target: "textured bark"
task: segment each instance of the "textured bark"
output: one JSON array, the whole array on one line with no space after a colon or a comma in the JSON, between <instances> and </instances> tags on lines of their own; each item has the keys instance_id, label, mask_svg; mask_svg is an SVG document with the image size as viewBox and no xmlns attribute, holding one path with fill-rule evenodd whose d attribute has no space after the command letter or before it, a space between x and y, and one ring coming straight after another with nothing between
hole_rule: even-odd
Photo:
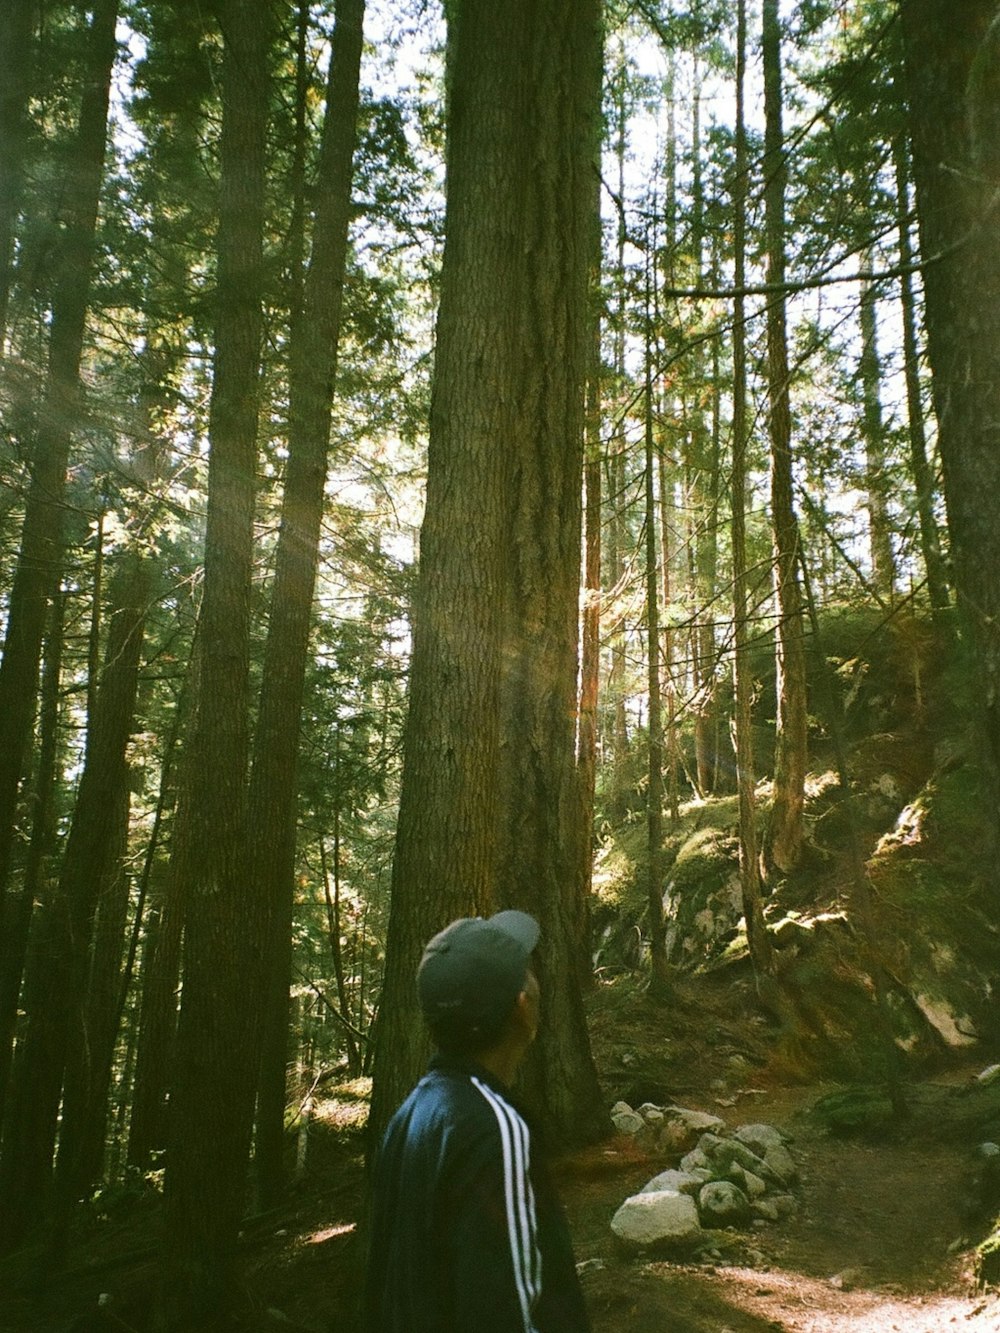
<instances>
[{"instance_id":1,"label":"textured bark","mask_svg":"<svg viewBox=\"0 0 1000 1333\"><path fill-rule=\"evenodd\" d=\"M906 138L901 132L893 142L893 157L895 170L900 264L902 271L900 278L904 367L906 387L910 467L916 494L922 553L926 572L929 598L935 618L939 623L950 604L948 572L941 548L941 540L934 508L936 482L929 462L924 408L920 377L920 346L917 330L917 307L911 270L913 263L910 215L910 189Z\"/></svg>"},{"instance_id":2,"label":"textured bark","mask_svg":"<svg viewBox=\"0 0 1000 1333\"><path fill-rule=\"evenodd\" d=\"M769 301L767 320L769 427L771 450L771 498L776 590L779 616L777 638L777 722L774 770L774 799L767 842L767 858L781 873L794 869L800 857L803 837L804 782L807 756L806 682L803 605L798 570L800 536L795 508L785 300L780 294ZM779 286L785 282L785 168L782 123L782 88L780 34L777 0L763 0L763 42L765 118L764 186L768 284Z\"/></svg>"},{"instance_id":3,"label":"textured bark","mask_svg":"<svg viewBox=\"0 0 1000 1333\"><path fill-rule=\"evenodd\" d=\"M749 596L746 553L746 514L749 502L748 485L747 373L745 299L737 294L733 314L733 454L730 491L733 576L733 620L735 695L734 724L739 814L741 896L749 950L758 986L775 972L774 958L762 911L756 820L755 767L752 739L752 702L753 680L750 656ZM747 28L745 0L738 0L736 118L736 155L733 186L734 286L738 293L744 288L746 263L747 163L748 154L745 115L745 87Z\"/></svg>"},{"instance_id":4,"label":"textured bark","mask_svg":"<svg viewBox=\"0 0 1000 1333\"><path fill-rule=\"evenodd\" d=\"M645 390L645 516L645 589L647 641L648 741L647 786L647 829L648 869L647 906L650 947L650 994L659 999L668 999L672 994L666 950L666 926L663 904L663 810L664 792L663 769L663 740L659 613L659 583L655 470L656 456L653 421L652 350L647 336ZM651 312L647 309L647 329Z\"/></svg>"},{"instance_id":5,"label":"textured bark","mask_svg":"<svg viewBox=\"0 0 1000 1333\"><path fill-rule=\"evenodd\" d=\"M113 857L120 851L122 802L127 800L128 782L126 751L133 726L148 583L141 559L138 576L127 568L121 577L125 587L114 599L118 609L110 624L105 660L93 718L89 718L85 758L56 893L39 925L43 946L33 950L33 966L25 978L26 1033L17 1050L0 1162L0 1243L9 1246L18 1243L45 1214L50 1197L52 1159L65 1069L70 1060L76 1081L74 1113L89 1099L92 1075L90 1034L85 1029L87 982L94 917L100 888L114 872Z\"/></svg>"},{"instance_id":6,"label":"textured bark","mask_svg":"<svg viewBox=\"0 0 1000 1333\"><path fill-rule=\"evenodd\" d=\"M115 53L116 0L101 0L93 8L88 37L89 47L76 138L65 180L65 221L54 279L45 393L41 401L19 554L10 595L3 658L0 667L0 895L6 891L11 868L17 816L18 792L31 742L42 641L49 603L59 585L63 559L64 495L72 432L79 417L80 371L91 279L99 197L103 173L111 74ZM0 899L0 931L4 908Z\"/></svg>"},{"instance_id":7,"label":"textured bark","mask_svg":"<svg viewBox=\"0 0 1000 1333\"><path fill-rule=\"evenodd\" d=\"M108 1099L120 1020L119 1002L129 901L129 877L123 862L128 838L129 794L126 785L114 797L106 868L100 884L93 929L93 943L84 1002L72 1028L64 1084L56 1164L57 1217L60 1228L68 1226L75 1201L85 1196L101 1177L107 1133Z\"/></svg>"},{"instance_id":8,"label":"textured bark","mask_svg":"<svg viewBox=\"0 0 1000 1333\"><path fill-rule=\"evenodd\" d=\"M32 28L32 6L22 0L0 0L0 359L2 359L8 307L13 280L14 239L24 186L29 117L29 100L34 80L35 46Z\"/></svg>"},{"instance_id":9,"label":"textured bark","mask_svg":"<svg viewBox=\"0 0 1000 1333\"><path fill-rule=\"evenodd\" d=\"M11 901L11 907L0 942L0 1125L3 1122L17 1020L19 998L25 965L34 903L42 894L48 862L55 852L54 794L57 780L61 666L63 651L63 617L65 598L60 592L53 600L46 639L40 698L39 751L31 812L32 826L21 891Z\"/></svg>"},{"instance_id":10,"label":"textured bark","mask_svg":"<svg viewBox=\"0 0 1000 1333\"><path fill-rule=\"evenodd\" d=\"M875 289L869 284L863 284L860 305L861 354L859 367L863 402L863 430L865 445L867 506L869 521L869 539L874 589L889 606L894 601L896 572L888 504L888 483L885 473L885 453L884 430L881 400L881 371L878 347L878 321ZM865 251L864 267L871 272L874 262L872 250Z\"/></svg>"},{"instance_id":11,"label":"textured bark","mask_svg":"<svg viewBox=\"0 0 1000 1333\"><path fill-rule=\"evenodd\" d=\"M193 743L193 787L190 794L191 873L187 880L182 1000L177 1039L176 1075L170 1098L168 1155L165 1183L164 1324L186 1330L217 1322L242 1296L236 1253L238 1229L243 1210L255 1092L266 933L260 905L247 894L247 785L249 705L249 632L260 353L262 332L264 163L270 89L268 68L273 6L261 0L220 0L216 8L224 40L214 370L209 422L210 440L200 691Z\"/></svg>"},{"instance_id":12,"label":"textured bark","mask_svg":"<svg viewBox=\"0 0 1000 1333\"><path fill-rule=\"evenodd\" d=\"M592 1133L601 1109L585 1034L573 942L573 910L579 894L579 795L574 760L588 233L587 223L598 71L596 5L565 0L522 0L502 10L485 0L464 0L452 29L446 234L420 575L414 614L414 653L385 979L379 1024L371 1123L377 1132L422 1065L423 1045L412 979L424 940L453 916L508 905L528 907L543 923L539 967L545 1013L529 1080L545 1117L574 1139Z\"/></svg>"},{"instance_id":13,"label":"textured bark","mask_svg":"<svg viewBox=\"0 0 1000 1333\"><path fill-rule=\"evenodd\" d=\"M997 86L1000 79L1000 29L993 0L970 0L958 8L941 0L904 0L901 6L921 255L923 259L928 347L957 601L963 627L975 645L980 668L981 740L993 783L995 815L992 837L1000 831L1000 526L996 521L996 497L1000 488L1000 241L996 210L996 182L1000 172L1000 136L997 131Z\"/></svg>"},{"instance_id":14,"label":"textured bark","mask_svg":"<svg viewBox=\"0 0 1000 1333\"><path fill-rule=\"evenodd\" d=\"M589 356L587 369L584 476L585 507L579 715L577 730L577 764L582 820L580 848L581 896L577 933L581 980L586 985L592 977L590 938L590 906L594 850L593 835L598 743L602 592L601 587L602 526L601 359L600 279L602 246L600 206L600 176L594 172L591 197L591 260L589 294Z\"/></svg>"},{"instance_id":15,"label":"textured bark","mask_svg":"<svg viewBox=\"0 0 1000 1333\"><path fill-rule=\"evenodd\" d=\"M688 497L691 526L690 546L693 605L698 608L691 634L691 656L695 698L694 721L695 768L698 790L705 797L714 791L717 766L716 640L712 608L716 597L718 555L719 435L707 427L705 386L708 381L704 343L698 342L692 352L694 383L698 386L688 409ZM692 217L690 238L694 253L696 286L701 286L704 278L704 195L701 140L701 72L696 61L694 76L692 122Z\"/></svg>"},{"instance_id":16,"label":"textured bark","mask_svg":"<svg viewBox=\"0 0 1000 1333\"><path fill-rule=\"evenodd\" d=\"M297 793L296 775L301 712L324 499L331 415L350 216L353 152L355 147L364 0L338 0L317 189L317 204L303 310L291 329L289 451L271 602L250 793L251 883L269 920L269 959L257 1120L257 1181L261 1207L273 1206L281 1194L286 1086Z\"/></svg>"}]
</instances>

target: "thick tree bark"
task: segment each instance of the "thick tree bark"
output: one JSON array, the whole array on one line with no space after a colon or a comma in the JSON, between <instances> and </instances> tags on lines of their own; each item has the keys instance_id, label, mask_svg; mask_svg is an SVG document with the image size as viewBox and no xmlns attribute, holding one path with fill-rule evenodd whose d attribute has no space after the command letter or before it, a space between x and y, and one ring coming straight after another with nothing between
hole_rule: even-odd
<instances>
[{"instance_id":1,"label":"thick tree bark","mask_svg":"<svg viewBox=\"0 0 1000 1333\"><path fill-rule=\"evenodd\" d=\"M330 424L351 206L352 167L356 133L364 0L337 0L311 256L306 277L304 311L291 330L289 451L250 790L252 880L265 911L271 916L267 954L272 963L267 983L257 1121L257 1180L261 1206L272 1206L281 1194L285 1111L297 792L296 775L302 701L324 499Z\"/></svg>"},{"instance_id":2,"label":"thick tree bark","mask_svg":"<svg viewBox=\"0 0 1000 1333\"><path fill-rule=\"evenodd\" d=\"M0 895L5 894L12 866L19 788L31 742L42 641L49 602L58 588L63 560L64 494L72 433L79 416L80 370L91 279L99 198L103 174L111 75L115 54L116 0L100 0L93 8L88 36L89 48L76 138L65 181L66 221L59 247L50 326L46 387L40 407L20 549L10 596L0 678ZM0 898L0 931L3 927L4 900Z\"/></svg>"},{"instance_id":3,"label":"thick tree bark","mask_svg":"<svg viewBox=\"0 0 1000 1333\"><path fill-rule=\"evenodd\" d=\"M247 800L250 604L262 314L265 140L270 98L268 63L273 15L270 0L219 0L216 8L224 40L214 375L209 419L210 441L200 691L193 743L193 789L190 794L191 874L187 883L183 985L174 1086L171 1091L165 1196L164 1321L168 1327L192 1329L217 1322L242 1296L235 1249L243 1209L255 1094L266 932L260 904L247 895Z\"/></svg>"},{"instance_id":4,"label":"thick tree bark","mask_svg":"<svg viewBox=\"0 0 1000 1333\"><path fill-rule=\"evenodd\" d=\"M777 638L777 725L774 770L774 799L767 842L767 857L780 873L793 870L800 859L803 835L804 782L807 756L806 681L803 608L798 569L800 535L795 509L785 299L779 294L769 299L767 321L769 422L771 449L771 497L776 589L779 616ZM768 283L780 286L785 281L785 168L782 122L782 83L778 0L763 0L763 43L765 118L764 188Z\"/></svg>"},{"instance_id":5,"label":"thick tree bark","mask_svg":"<svg viewBox=\"0 0 1000 1333\"><path fill-rule=\"evenodd\" d=\"M993 0L970 0L959 8L940 0L903 0L901 7L921 255L924 261L927 335L957 601L962 623L976 648L980 669L981 739L993 786L995 818L991 836L1000 835L1000 527L996 520L996 496L1000 487L1000 238L996 209L996 184L1000 171L996 89L1000 70L1000 29Z\"/></svg>"},{"instance_id":6,"label":"thick tree bark","mask_svg":"<svg viewBox=\"0 0 1000 1333\"><path fill-rule=\"evenodd\" d=\"M592 1136L602 1115L583 1020L573 941L573 910L579 894L579 795L574 762L587 270L587 221L599 76L597 5L571 0L520 0L502 10L486 0L463 0L452 32L446 235L420 575L414 615L414 652L385 982L380 1014L371 1122L376 1133L420 1069L424 1048L412 981L423 941L452 916L514 904L536 912L543 927L539 966L545 1012L528 1079L543 1117L572 1140Z\"/></svg>"}]
</instances>

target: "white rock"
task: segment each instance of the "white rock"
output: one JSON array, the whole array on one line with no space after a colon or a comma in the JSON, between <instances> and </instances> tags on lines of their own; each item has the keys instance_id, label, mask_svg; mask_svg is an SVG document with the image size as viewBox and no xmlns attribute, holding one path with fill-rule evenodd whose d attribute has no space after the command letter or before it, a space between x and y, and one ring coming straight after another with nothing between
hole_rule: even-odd
<instances>
[{"instance_id":1,"label":"white rock","mask_svg":"<svg viewBox=\"0 0 1000 1333\"><path fill-rule=\"evenodd\" d=\"M698 1210L704 1225L711 1227L722 1227L740 1224L749 1219L750 1211L749 1202L744 1192L730 1181L712 1181L703 1186L698 1197Z\"/></svg>"},{"instance_id":2,"label":"white rock","mask_svg":"<svg viewBox=\"0 0 1000 1333\"><path fill-rule=\"evenodd\" d=\"M751 1203L751 1211L754 1217L763 1221L776 1222L782 1217L778 1206L773 1200L765 1199L757 1199Z\"/></svg>"},{"instance_id":3,"label":"white rock","mask_svg":"<svg viewBox=\"0 0 1000 1333\"><path fill-rule=\"evenodd\" d=\"M786 1140L784 1135L774 1127L766 1124L746 1124L738 1127L734 1134L735 1138L747 1146L760 1157L764 1156L770 1147L784 1147Z\"/></svg>"},{"instance_id":4,"label":"white rock","mask_svg":"<svg viewBox=\"0 0 1000 1333\"><path fill-rule=\"evenodd\" d=\"M682 1172L689 1173L700 1171L711 1172L711 1165L705 1153L697 1148L683 1156L679 1164Z\"/></svg>"},{"instance_id":5,"label":"white rock","mask_svg":"<svg viewBox=\"0 0 1000 1333\"><path fill-rule=\"evenodd\" d=\"M612 1107L610 1113L613 1118L616 1114L632 1113L633 1109L626 1101L617 1101Z\"/></svg>"},{"instance_id":6,"label":"white rock","mask_svg":"<svg viewBox=\"0 0 1000 1333\"><path fill-rule=\"evenodd\" d=\"M767 1192L767 1186L764 1180L749 1170L742 1169L742 1187L751 1201L761 1197Z\"/></svg>"},{"instance_id":7,"label":"white rock","mask_svg":"<svg viewBox=\"0 0 1000 1333\"><path fill-rule=\"evenodd\" d=\"M776 1146L768 1148L763 1160L773 1174L786 1184L792 1184L798 1179L798 1173L793 1158L785 1146Z\"/></svg>"},{"instance_id":8,"label":"white rock","mask_svg":"<svg viewBox=\"0 0 1000 1333\"><path fill-rule=\"evenodd\" d=\"M694 1133L701 1134L708 1131L717 1132L726 1128L725 1121L717 1116L672 1105L664 1108L665 1115L674 1120L678 1120Z\"/></svg>"},{"instance_id":9,"label":"white rock","mask_svg":"<svg viewBox=\"0 0 1000 1333\"><path fill-rule=\"evenodd\" d=\"M667 1190L694 1196L709 1177L707 1172L694 1172L690 1173L672 1169L663 1172L651 1179L642 1189L639 1193L654 1193Z\"/></svg>"},{"instance_id":10,"label":"white rock","mask_svg":"<svg viewBox=\"0 0 1000 1333\"><path fill-rule=\"evenodd\" d=\"M634 1135L640 1132L645 1126L645 1122L642 1117L632 1110L627 1110L611 1115L612 1123L619 1132L628 1135Z\"/></svg>"},{"instance_id":11,"label":"white rock","mask_svg":"<svg viewBox=\"0 0 1000 1333\"><path fill-rule=\"evenodd\" d=\"M648 1193L640 1193L625 1200L612 1219L611 1228L615 1235L628 1245L642 1248L662 1245L679 1246L689 1245L701 1236L701 1228L694 1200L690 1196L669 1190Z\"/></svg>"}]
</instances>

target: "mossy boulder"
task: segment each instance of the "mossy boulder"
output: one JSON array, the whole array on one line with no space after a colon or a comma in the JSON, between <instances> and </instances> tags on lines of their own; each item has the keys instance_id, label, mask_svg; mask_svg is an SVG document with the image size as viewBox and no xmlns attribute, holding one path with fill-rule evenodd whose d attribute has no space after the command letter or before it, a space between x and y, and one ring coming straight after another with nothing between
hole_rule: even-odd
<instances>
[{"instance_id":1,"label":"mossy boulder","mask_svg":"<svg viewBox=\"0 0 1000 1333\"><path fill-rule=\"evenodd\" d=\"M698 830L684 842L677 854L666 883L663 902L667 928L667 950L671 964L692 970L721 955L738 931L742 915L742 905L738 858L738 839L730 828L711 827Z\"/></svg>"}]
</instances>

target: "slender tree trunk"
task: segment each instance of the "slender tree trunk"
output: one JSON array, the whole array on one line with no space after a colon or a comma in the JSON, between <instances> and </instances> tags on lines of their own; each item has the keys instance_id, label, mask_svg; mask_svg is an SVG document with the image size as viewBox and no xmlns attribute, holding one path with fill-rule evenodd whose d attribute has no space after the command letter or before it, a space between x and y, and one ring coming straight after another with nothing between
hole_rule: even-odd
<instances>
[{"instance_id":1,"label":"slender tree trunk","mask_svg":"<svg viewBox=\"0 0 1000 1333\"><path fill-rule=\"evenodd\" d=\"M650 945L650 993L658 999L669 999L672 995L666 951L666 927L663 905L663 755L659 610L659 585L655 472L656 453L654 441L652 372L650 339L647 332L645 355L645 535L648 722L647 840L648 862L647 910ZM646 308L647 330L651 312Z\"/></svg>"},{"instance_id":2,"label":"slender tree trunk","mask_svg":"<svg viewBox=\"0 0 1000 1333\"><path fill-rule=\"evenodd\" d=\"M599 174L594 172L591 203L590 337L586 397L584 476L585 513L584 534L583 605L581 623L581 659L579 713L577 733L577 764L581 804L581 896L577 932L581 979L587 985L592 977L590 954L590 905L594 852L594 811L599 731L599 701L602 592L601 583L602 525L602 460L601 427L602 415L600 282L602 251Z\"/></svg>"},{"instance_id":3,"label":"slender tree trunk","mask_svg":"<svg viewBox=\"0 0 1000 1333\"><path fill-rule=\"evenodd\" d=\"M327 916L328 935L336 982L339 1008L350 1077L356 1077L361 1073L358 1041L351 1025L351 1008L345 973L342 944L341 897L340 813L339 798L335 798L333 844L332 893L330 884L331 876L327 865L325 849L321 838L322 873Z\"/></svg>"},{"instance_id":4,"label":"slender tree trunk","mask_svg":"<svg viewBox=\"0 0 1000 1333\"><path fill-rule=\"evenodd\" d=\"M153 1162L153 1154L167 1148L166 1109L174 1056L186 884L192 874L190 800L194 785L194 747L182 743L191 730L188 716L199 693L200 653L200 621L196 619L191 653L175 705L174 725L161 770L158 816L167 804L176 804L171 826L171 852L162 887L154 889L143 957L133 1084L126 1161L144 1172ZM176 801L174 788L176 766L181 770L176 786Z\"/></svg>"},{"instance_id":5,"label":"slender tree trunk","mask_svg":"<svg viewBox=\"0 0 1000 1333\"><path fill-rule=\"evenodd\" d=\"M120 1021L119 1001L129 900L129 877L124 865L129 819L129 796L127 787L117 794L113 815L114 827L109 839L109 864L101 883L93 931L94 939L79 1039L69 1053L64 1086L56 1168L58 1222L61 1230L68 1225L73 1205L100 1179L108 1134L108 1101Z\"/></svg>"},{"instance_id":6,"label":"slender tree trunk","mask_svg":"<svg viewBox=\"0 0 1000 1333\"><path fill-rule=\"evenodd\" d=\"M247 895L247 776L249 700L249 627L262 309L265 140L270 96L268 62L273 14L269 0L219 0L217 10L224 40L214 376L210 412L210 451L199 703L193 739L193 789L190 794L191 872L186 888L183 990L171 1102L165 1187L164 1324L187 1331L216 1323L242 1298L235 1250L246 1182L255 1095L266 924L257 895Z\"/></svg>"},{"instance_id":7,"label":"slender tree trunk","mask_svg":"<svg viewBox=\"0 0 1000 1333\"><path fill-rule=\"evenodd\" d=\"M613 789L622 815L626 809L625 770L629 747L629 738L626 707L627 681L626 643L621 605L627 541L626 507L627 443L623 421L619 421L611 442L607 463L608 483L604 489L609 510L605 586L614 590L609 600L612 617L608 626L611 644L611 665L607 685L607 694L612 710L609 744L615 775ZM621 395L626 376L625 357L625 335L627 299L625 265L626 223L623 202L618 214L616 279L618 284L614 334L614 364L616 380L616 402ZM627 142L626 68L623 38L619 47L618 95L615 144L618 198L624 201Z\"/></svg>"},{"instance_id":8,"label":"slender tree trunk","mask_svg":"<svg viewBox=\"0 0 1000 1333\"><path fill-rule=\"evenodd\" d=\"M0 1165L0 1241L7 1246L18 1243L46 1213L50 1197L51 1167L64 1074L68 1058L85 1089L90 1079L88 1034L84 1031L88 961L99 888L111 871L111 859L118 846L120 804L127 794L126 748L133 728L143 624L149 585L134 586L124 573L129 590L113 599L120 609L112 620L94 716L89 720L85 758L57 891L40 929L47 948L33 951L34 967L25 978L26 1033L17 1050Z\"/></svg>"},{"instance_id":9,"label":"slender tree trunk","mask_svg":"<svg viewBox=\"0 0 1000 1333\"><path fill-rule=\"evenodd\" d=\"M896 564L892 545L891 524L888 503L888 481L885 474L886 463L883 418L881 400L881 370L879 358L876 293L870 282L862 285L860 306L861 349L860 372L863 403L863 429L865 444L865 476L873 586L885 603L892 606L895 594ZM871 271L875 262L871 248L865 250L865 268Z\"/></svg>"},{"instance_id":10,"label":"slender tree trunk","mask_svg":"<svg viewBox=\"0 0 1000 1333\"><path fill-rule=\"evenodd\" d=\"M112 585L106 663L94 702L94 717L106 725L104 714L112 708L118 717L120 752L115 753L114 785L109 778L106 794L110 817L101 878L93 886L96 897L91 913L93 946L89 961L78 962L81 990L79 1013L71 1027L60 1125L57 1180L64 1219L74 1201L98 1179L103 1159L107 1099L120 1018L120 996L129 886L123 861L128 835L129 789L125 750L134 715L145 621L152 593L154 566L148 554L140 549L127 553Z\"/></svg>"},{"instance_id":11,"label":"slender tree trunk","mask_svg":"<svg viewBox=\"0 0 1000 1333\"><path fill-rule=\"evenodd\" d=\"M64 494L72 433L79 417L80 369L89 296L99 198L103 174L111 75L115 53L116 0L101 0L93 8L88 35L89 48L76 138L65 181L66 221L58 257L49 334L47 379L35 439L20 550L10 595L0 680L0 894L5 894L11 869L17 817L18 792L31 742L42 641L49 602L58 590L63 561ZM3 930L4 904L0 899L0 934Z\"/></svg>"},{"instance_id":12,"label":"slender tree trunk","mask_svg":"<svg viewBox=\"0 0 1000 1333\"><path fill-rule=\"evenodd\" d=\"M774 975L774 957L763 916L759 867L751 704L753 687L750 647L745 515L749 507L747 452L750 440L747 424L747 374L745 297L738 295L734 299L733 326L733 452L730 500L731 504L733 580L733 623L735 690L734 740L736 756L739 821L741 896L749 950L759 991L763 980ZM745 287L746 265L747 164L748 154L745 115L745 86L747 31L746 0L737 0L736 149L733 199L734 286L738 294Z\"/></svg>"},{"instance_id":13,"label":"slender tree trunk","mask_svg":"<svg viewBox=\"0 0 1000 1333\"><path fill-rule=\"evenodd\" d=\"M289 451L250 790L252 874L261 900L270 914L268 956L271 961L267 983L257 1121L257 1184L262 1207L274 1206L282 1190L292 926L297 793L296 778L301 712L324 499L333 394L349 225L365 0L337 0L311 257L306 275L304 310L291 329Z\"/></svg>"},{"instance_id":14,"label":"slender tree trunk","mask_svg":"<svg viewBox=\"0 0 1000 1333\"><path fill-rule=\"evenodd\" d=\"M3 1122L17 1020L18 1004L28 948L29 934L35 900L41 897L49 863L55 851L54 800L58 767L58 735L60 700L60 680L63 651L63 618L65 598L60 591L52 601L42 670L38 765L33 796L31 839L26 860L23 885L12 906L0 944L0 1096L0 1126Z\"/></svg>"},{"instance_id":15,"label":"slender tree trunk","mask_svg":"<svg viewBox=\"0 0 1000 1333\"><path fill-rule=\"evenodd\" d=\"M693 674L696 696L694 715L695 755L698 789L703 796L713 792L717 762L717 717L715 671L716 650L713 608L716 593L719 468L717 437L706 429L706 404L709 391L704 346L700 341L692 353L695 389L689 408L689 502L691 506L691 551L693 604L697 609L691 640ZM691 235L697 285L704 279L704 195L701 138L701 70L696 61L694 76L692 138L692 212Z\"/></svg>"},{"instance_id":16,"label":"slender tree trunk","mask_svg":"<svg viewBox=\"0 0 1000 1333\"><path fill-rule=\"evenodd\" d=\"M803 835L804 782L807 756L806 681L803 608L798 568L800 535L795 511L785 299L779 294L769 301L767 322L769 423L771 450L771 495L776 591L779 617L777 640L777 686L778 704L774 777L774 799L767 845L768 860L782 874L793 870L800 859ZM764 188L768 283L779 287L785 282L785 167L782 122L782 79L778 0L763 0L763 43L765 120Z\"/></svg>"},{"instance_id":17,"label":"slender tree trunk","mask_svg":"<svg viewBox=\"0 0 1000 1333\"><path fill-rule=\"evenodd\" d=\"M29 101L34 81L35 45L32 29L32 6L23 0L0 0L0 360L3 360L8 311L14 271L14 243L25 178Z\"/></svg>"},{"instance_id":18,"label":"slender tree trunk","mask_svg":"<svg viewBox=\"0 0 1000 1333\"><path fill-rule=\"evenodd\" d=\"M896 181L898 220L903 347L911 469L915 490L921 538L921 546L927 578L929 599L936 622L941 623L943 614L950 606L948 573L942 552L937 520L934 511L935 480L928 458L924 407L920 379L920 352L917 328L917 307L911 270L913 263L910 216L910 193L906 136L901 132L893 141L893 156Z\"/></svg>"}]
</instances>

